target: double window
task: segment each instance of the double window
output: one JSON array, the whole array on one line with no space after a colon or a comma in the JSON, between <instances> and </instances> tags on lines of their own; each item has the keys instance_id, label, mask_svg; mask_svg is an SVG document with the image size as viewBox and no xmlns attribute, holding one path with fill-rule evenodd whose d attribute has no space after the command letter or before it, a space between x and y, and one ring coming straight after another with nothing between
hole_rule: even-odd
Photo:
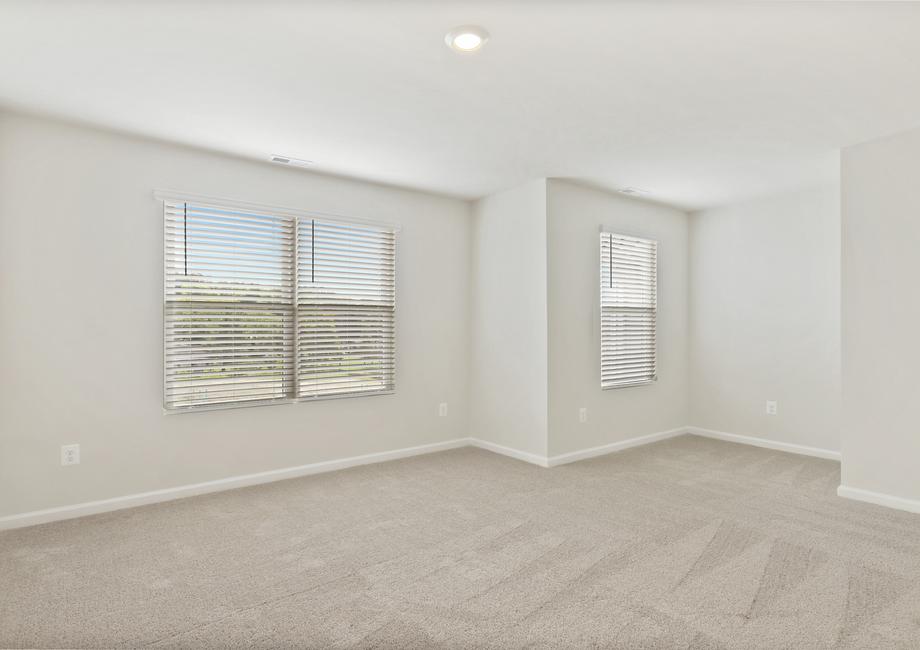
<instances>
[{"instance_id":1,"label":"double window","mask_svg":"<svg viewBox=\"0 0 920 650\"><path fill-rule=\"evenodd\" d=\"M657 380L656 335L657 309L657 242L608 232L600 232L601 388L616 388L651 382Z\"/></svg>"},{"instance_id":2,"label":"double window","mask_svg":"<svg viewBox=\"0 0 920 650\"><path fill-rule=\"evenodd\" d=\"M201 202L164 200L165 241L164 344L164 408L175 411L393 392L395 383L395 232L393 228L340 222L319 217L295 216L267 209L244 209Z\"/></svg>"}]
</instances>

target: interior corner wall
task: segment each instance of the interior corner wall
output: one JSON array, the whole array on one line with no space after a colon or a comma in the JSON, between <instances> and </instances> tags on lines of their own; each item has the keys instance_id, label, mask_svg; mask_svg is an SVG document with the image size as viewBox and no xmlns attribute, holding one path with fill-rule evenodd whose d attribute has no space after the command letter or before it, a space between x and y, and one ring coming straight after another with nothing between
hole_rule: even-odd
<instances>
[{"instance_id":1,"label":"interior corner wall","mask_svg":"<svg viewBox=\"0 0 920 650\"><path fill-rule=\"evenodd\" d=\"M29 116L0 113L0 386L0 517L236 476L464 438L468 437L470 251L471 207L468 202L306 172ZM396 394L164 416L162 409L163 229L162 205L152 199L154 189L176 190L399 223L397 262L397 389ZM82 463L68 468L60 465L60 445L81 443ZM440 402L449 402L448 418L437 416Z\"/></svg>"},{"instance_id":2,"label":"interior corner wall","mask_svg":"<svg viewBox=\"0 0 920 650\"><path fill-rule=\"evenodd\" d=\"M547 340L546 181L542 179L478 200L474 206L472 245L471 391L470 436L518 451L545 457L547 452Z\"/></svg>"},{"instance_id":3,"label":"interior corner wall","mask_svg":"<svg viewBox=\"0 0 920 650\"><path fill-rule=\"evenodd\" d=\"M920 166L920 129L844 149L842 155L843 277L842 307L843 341L843 385L842 486L912 501L914 510L920 501L920 382L917 371L920 364L920 294L916 287L920 272L920 194L917 183Z\"/></svg>"},{"instance_id":4,"label":"interior corner wall","mask_svg":"<svg viewBox=\"0 0 920 650\"><path fill-rule=\"evenodd\" d=\"M682 428L688 424L688 393L687 272L688 216L680 210L633 199L558 179L547 180L549 387L549 456L555 456L629 440L637 437ZM599 236L600 228L659 241L658 332L658 381L651 384L603 391L600 385ZM587 422L579 422L579 408L587 408Z\"/></svg>"},{"instance_id":5,"label":"interior corner wall","mask_svg":"<svg viewBox=\"0 0 920 650\"><path fill-rule=\"evenodd\" d=\"M840 224L839 189L836 185L792 192L693 214L690 221L690 337L691 343L690 424L705 429L832 451L840 451ZM777 415L766 415L766 400L778 401Z\"/></svg>"}]
</instances>

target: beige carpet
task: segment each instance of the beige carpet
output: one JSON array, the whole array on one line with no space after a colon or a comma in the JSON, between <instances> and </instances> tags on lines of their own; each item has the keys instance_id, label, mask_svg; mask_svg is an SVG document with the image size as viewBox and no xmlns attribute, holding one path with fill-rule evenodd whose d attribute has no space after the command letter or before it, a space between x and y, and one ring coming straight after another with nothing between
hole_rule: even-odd
<instances>
[{"instance_id":1,"label":"beige carpet","mask_svg":"<svg viewBox=\"0 0 920 650\"><path fill-rule=\"evenodd\" d=\"M549 471L480 450L464 449L0 534L0 645L7 647L389 647L840 648L920 648L920 517L836 498L839 470L837 463L686 436Z\"/></svg>"}]
</instances>

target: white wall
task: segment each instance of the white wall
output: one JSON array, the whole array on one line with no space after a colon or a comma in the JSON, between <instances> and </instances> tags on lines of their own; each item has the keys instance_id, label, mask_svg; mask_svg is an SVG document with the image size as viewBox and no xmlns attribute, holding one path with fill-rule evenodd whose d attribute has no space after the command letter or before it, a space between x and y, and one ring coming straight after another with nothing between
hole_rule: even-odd
<instances>
[{"instance_id":1,"label":"white wall","mask_svg":"<svg viewBox=\"0 0 920 650\"><path fill-rule=\"evenodd\" d=\"M470 433L474 437L530 454L546 456L547 402L546 181L542 179L480 200L474 206L472 281L471 397L472 408Z\"/></svg>"},{"instance_id":2,"label":"white wall","mask_svg":"<svg viewBox=\"0 0 920 650\"><path fill-rule=\"evenodd\" d=\"M470 246L469 203L277 167L30 117L0 113L0 485L0 516L244 474L452 439L467 436ZM398 241L397 388L395 395L164 416L162 412L162 209L151 197L153 189L171 189L402 223ZM59 445L81 443L82 465L60 467ZM438 418L438 402L449 402L449 418Z\"/></svg>"},{"instance_id":3,"label":"white wall","mask_svg":"<svg viewBox=\"0 0 920 650\"><path fill-rule=\"evenodd\" d=\"M547 186L549 367L549 454L553 456L686 426L688 417L687 270L688 216L681 211L577 185L567 181L551 179ZM650 385L608 390L600 388L599 273L599 227L659 241L658 381ZM588 422L578 423L578 408L588 408Z\"/></svg>"},{"instance_id":4,"label":"white wall","mask_svg":"<svg viewBox=\"0 0 920 650\"><path fill-rule=\"evenodd\" d=\"M920 275L920 129L842 150L843 278L843 372L842 485L915 501L913 509L920 508L920 472L917 465L920 458L920 335L920 291L916 288Z\"/></svg>"},{"instance_id":5,"label":"white wall","mask_svg":"<svg viewBox=\"0 0 920 650\"><path fill-rule=\"evenodd\" d=\"M701 428L835 451L840 450L840 232L839 187L829 187L801 191L698 213L691 217L690 240L691 424ZM766 416L766 400L778 401L777 416Z\"/></svg>"},{"instance_id":6,"label":"white wall","mask_svg":"<svg viewBox=\"0 0 920 650\"><path fill-rule=\"evenodd\" d=\"M836 450L839 424L839 208L833 188L803 192L694 215L559 180L539 180L470 204L460 201L289 169L32 117L0 112L0 516L470 436L539 456L554 456L688 425ZM396 395L166 416L162 415L162 220L153 189L171 189L402 223L398 259L398 381ZM844 481L865 488L919 496L907 458L917 457L909 407L915 386L892 348L877 365L878 341L898 340L909 361L911 333L920 309L891 278L914 277L911 214L918 212L907 171L895 177L896 192L888 193L890 167L917 165L920 134L848 150L848 238L849 392L859 398L846 417ZM659 240L659 380L653 385L603 391L599 387L598 227ZM867 434L883 408L890 445L869 444ZM61 468L59 446L80 442L83 464ZM763 416L764 399L779 400L779 417ZM449 402L449 418L436 416L441 401ZM578 408L588 408L588 423L578 423ZM888 220L870 227L873 211Z\"/></svg>"}]
</instances>

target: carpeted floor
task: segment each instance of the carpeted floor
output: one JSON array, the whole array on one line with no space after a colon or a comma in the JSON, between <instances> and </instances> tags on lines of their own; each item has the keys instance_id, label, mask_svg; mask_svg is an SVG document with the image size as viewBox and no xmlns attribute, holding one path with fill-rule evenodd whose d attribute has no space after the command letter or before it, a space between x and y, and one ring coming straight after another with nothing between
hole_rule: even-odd
<instances>
[{"instance_id":1,"label":"carpeted floor","mask_svg":"<svg viewBox=\"0 0 920 650\"><path fill-rule=\"evenodd\" d=\"M0 533L0 647L401 647L827 648L920 648L920 517L836 498L838 463L688 436L672 440L548 470L479 450L464 449L52 524Z\"/></svg>"}]
</instances>

